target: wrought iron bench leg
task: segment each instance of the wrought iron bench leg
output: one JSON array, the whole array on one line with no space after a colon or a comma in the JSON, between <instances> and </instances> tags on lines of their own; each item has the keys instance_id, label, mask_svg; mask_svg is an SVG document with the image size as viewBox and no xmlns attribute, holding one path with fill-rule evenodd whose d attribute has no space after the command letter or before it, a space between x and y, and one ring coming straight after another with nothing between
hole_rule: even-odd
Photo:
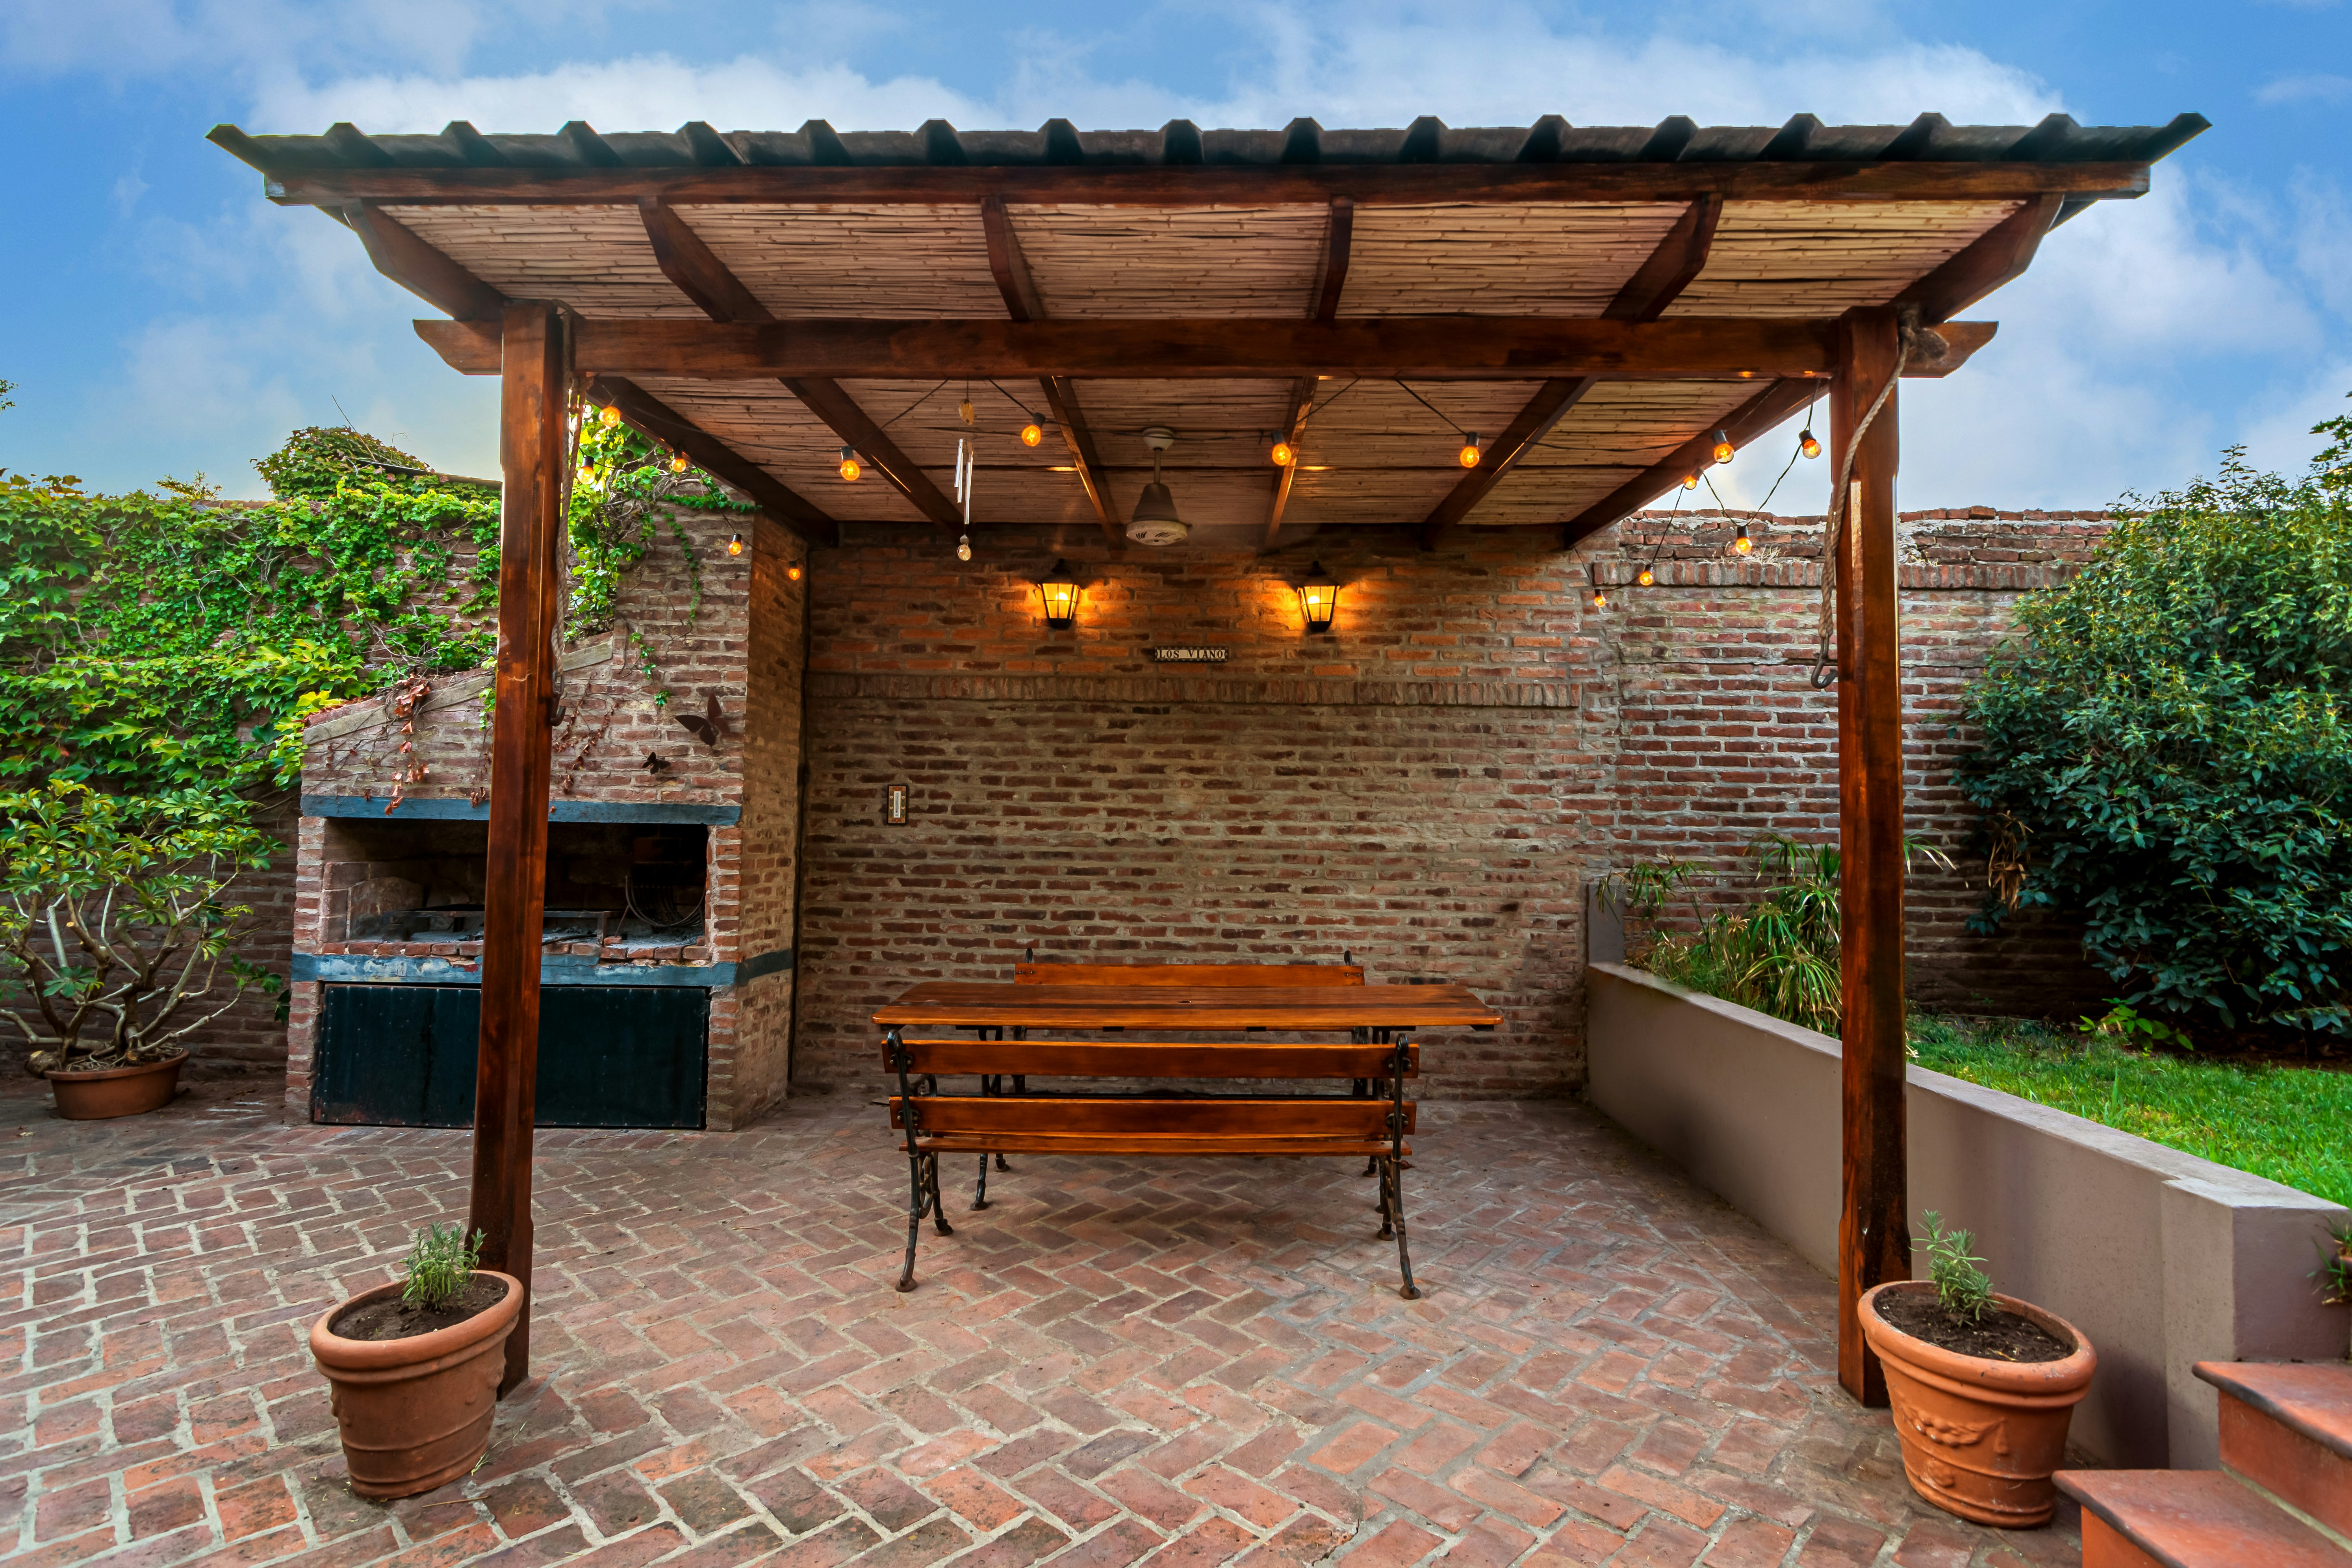
<instances>
[{"instance_id":1,"label":"wrought iron bench leg","mask_svg":"<svg viewBox=\"0 0 2352 1568\"><path fill-rule=\"evenodd\" d=\"M1383 1236L1387 1236L1386 1222L1392 1219L1402 1279L1401 1297L1409 1300L1420 1299L1422 1294L1414 1283L1408 1247L1407 1226L1402 1202L1402 1180L1393 1159L1385 1159L1381 1162L1383 1166L1383 1187L1389 1196L1389 1213L1384 1215Z\"/></svg>"},{"instance_id":2,"label":"wrought iron bench leg","mask_svg":"<svg viewBox=\"0 0 2352 1568\"><path fill-rule=\"evenodd\" d=\"M1402 1204L1402 1172L1405 1165L1404 1144L1406 1127L1404 1084L1412 1047L1409 1037L1393 1039L1394 1052L1391 1071L1391 1109L1388 1121L1391 1152L1380 1159L1383 1194L1383 1237L1392 1223L1402 1279L1401 1296L1408 1300L1420 1299L1421 1294L1413 1281L1408 1248L1407 1224Z\"/></svg>"},{"instance_id":3,"label":"wrought iron bench leg","mask_svg":"<svg viewBox=\"0 0 2352 1568\"><path fill-rule=\"evenodd\" d=\"M909 1292L916 1289L914 1268L920 1226L928 1205L928 1195L924 1188L921 1155L910 1152L910 1183L911 1192L902 1276L894 1288L900 1292Z\"/></svg>"},{"instance_id":4,"label":"wrought iron bench leg","mask_svg":"<svg viewBox=\"0 0 2352 1568\"><path fill-rule=\"evenodd\" d=\"M974 1211L984 1210L990 1206L987 1196L987 1181L989 1171L989 1156L983 1152L979 1158L979 1169L976 1193L971 1206Z\"/></svg>"},{"instance_id":5,"label":"wrought iron bench leg","mask_svg":"<svg viewBox=\"0 0 2352 1568\"><path fill-rule=\"evenodd\" d=\"M937 1234L943 1237L952 1236L954 1231L945 1215L939 1173L939 1156L933 1154L925 1156L925 1168L929 1208L934 1218Z\"/></svg>"}]
</instances>

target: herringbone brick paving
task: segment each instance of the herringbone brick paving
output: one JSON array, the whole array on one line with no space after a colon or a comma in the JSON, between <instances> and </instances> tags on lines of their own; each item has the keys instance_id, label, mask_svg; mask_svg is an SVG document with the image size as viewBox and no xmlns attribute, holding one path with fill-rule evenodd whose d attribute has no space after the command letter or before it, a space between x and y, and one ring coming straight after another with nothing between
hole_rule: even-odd
<instances>
[{"instance_id":1,"label":"herringbone brick paving","mask_svg":"<svg viewBox=\"0 0 2352 1568\"><path fill-rule=\"evenodd\" d=\"M1654 1163L1588 1109L1562 1103L1427 1105L1408 1190L1424 1300L1402 1302L1365 1181L1341 1162L1021 1160L949 1239L925 1232L919 1292L893 1293L905 1171L871 1106L814 1100L739 1134L542 1133L537 1171L540 1292L532 1379L503 1405L487 1463L467 1481L385 1508L352 1498L304 1334L324 1306L384 1277L414 1225L463 1211L468 1142L463 1132L284 1127L260 1080L208 1085L156 1116L94 1125L57 1122L37 1083L0 1089L0 1233L15 1268L0 1338L12 1360L0 1488L0 1555L17 1564L695 1564L1283 1563L2004 1565L2077 1561L2073 1512L2054 1530L2010 1535L1962 1526L1918 1504L1903 1483L1887 1419L1847 1404L1830 1375L1828 1284L1779 1244Z\"/></svg>"}]
</instances>

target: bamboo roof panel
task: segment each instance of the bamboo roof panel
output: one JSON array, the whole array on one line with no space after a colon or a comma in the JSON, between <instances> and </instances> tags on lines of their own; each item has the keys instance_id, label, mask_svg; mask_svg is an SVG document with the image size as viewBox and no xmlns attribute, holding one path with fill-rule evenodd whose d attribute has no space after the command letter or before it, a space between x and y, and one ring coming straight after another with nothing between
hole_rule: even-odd
<instances>
[{"instance_id":1,"label":"bamboo roof panel","mask_svg":"<svg viewBox=\"0 0 2352 1568\"><path fill-rule=\"evenodd\" d=\"M662 273L635 208L594 205L552 207L388 205L382 212L509 298L560 299L584 316L701 318L703 313Z\"/></svg>"},{"instance_id":2,"label":"bamboo roof panel","mask_svg":"<svg viewBox=\"0 0 2352 1568\"><path fill-rule=\"evenodd\" d=\"M1601 204L1529 203L1507 206L1437 205L1367 207L1355 214L1349 270L1339 312L1343 316L1464 314L1549 315L1597 318L1685 210L1682 204Z\"/></svg>"},{"instance_id":3,"label":"bamboo roof panel","mask_svg":"<svg viewBox=\"0 0 2352 1568\"><path fill-rule=\"evenodd\" d=\"M1007 215L1049 318L1302 316L1307 313L1328 223L1328 208L1305 205L1151 208L1022 205L1009 207Z\"/></svg>"},{"instance_id":4,"label":"bamboo roof panel","mask_svg":"<svg viewBox=\"0 0 2352 1568\"><path fill-rule=\"evenodd\" d=\"M835 517L844 521L925 522L913 504L877 476L869 473L855 484L843 481L838 471L840 438L777 382L726 383L681 378L646 378L638 384L647 392Z\"/></svg>"},{"instance_id":5,"label":"bamboo roof panel","mask_svg":"<svg viewBox=\"0 0 2352 1568\"><path fill-rule=\"evenodd\" d=\"M1821 203L1727 203L1705 268L1667 310L1666 315L1742 316L1827 316L1855 307L1884 304L2016 210L2014 202L1892 202L1867 205Z\"/></svg>"},{"instance_id":6,"label":"bamboo roof panel","mask_svg":"<svg viewBox=\"0 0 2352 1568\"><path fill-rule=\"evenodd\" d=\"M768 310L780 318L924 319L936 317L1003 319L1006 311L989 264L985 236L977 204L845 207L826 205L701 205L677 209L707 246Z\"/></svg>"}]
</instances>

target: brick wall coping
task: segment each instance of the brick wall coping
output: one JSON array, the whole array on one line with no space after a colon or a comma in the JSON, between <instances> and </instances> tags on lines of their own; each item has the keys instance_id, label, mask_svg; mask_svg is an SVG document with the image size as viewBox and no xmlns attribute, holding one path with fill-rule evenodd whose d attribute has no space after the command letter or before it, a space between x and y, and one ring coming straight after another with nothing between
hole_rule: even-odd
<instances>
[{"instance_id":1,"label":"brick wall coping","mask_svg":"<svg viewBox=\"0 0 2352 1568\"><path fill-rule=\"evenodd\" d=\"M1019 676L812 671L807 680L813 699L1057 702L1158 703L1251 706L1430 707L1571 710L1580 706L1580 689L1576 684L1472 680L1396 682L1342 679L1249 679L1162 677Z\"/></svg>"},{"instance_id":2,"label":"brick wall coping","mask_svg":"<svg viewBox=\"0 0 2352 1568\"><path fill-rule=\"evenodd\" d=\"M548 819L552 822L732 825L740 820L740 805L659 800L645 801L606 798L595 800L554 800L550 803ZM389 795L302 795L299 815L311 817L488 821L488 798L478 804L469 797L403 796L395 807Z\"/></svg>"},{"instance_id":3,"label":"brick wall coping","mask_svg":"<svg viewBox=\"0 0 2352 1568\"><path fill-rule=\"evenodd\" d=\"M1987 505L1897 512L1897 522L1957 521L2049 522L2114 523L2123 515L2112 510L2000 510ZM1781 514L1711 506L1703 508L1648 509L1630 514L1630 518L1656 521L1699 516L1769 521L1791 525L1823 525L1823 514Z\"/></svg>"},{"instance_id":4,"label":"brick wall coping","mask_svg":"<svg viewBox=\"0 0 2352 1568\"><path fill-rule=\"evenodd\" d=\"M1819 589L1822 573L1818 562L1752 560L1715 563L1661 559L1652 568L1656 584L1668 586L1707 586ZM2053 587L2075 574L2072 566L2011 564L1905 564L1898 566L1898 587L1920 591L2021 592ZM1629 560L1600 567L1601 579L1606 587L1620 588L1633 585L1636 566Z\"/></svg>"}]
</instances>

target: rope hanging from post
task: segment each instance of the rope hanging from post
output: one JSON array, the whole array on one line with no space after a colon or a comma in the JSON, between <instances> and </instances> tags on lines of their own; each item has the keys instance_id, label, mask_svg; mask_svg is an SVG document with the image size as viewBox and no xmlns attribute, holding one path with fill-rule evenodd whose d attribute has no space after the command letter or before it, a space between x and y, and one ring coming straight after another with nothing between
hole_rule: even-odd
<instances>
[{"instance_id":1,"label":"rope hanging from post","mask_svg":"<svg viewBox=\"0 0 2352 1568\"><path fill-rule=\"evenodd\" d=\"M1948 344L1940 334L1922 324L1916 307L1904 307L1899 313L1897 352L1893 370L1844 446L1823 534L1817 654L1809 679L1812 689L1825 689L1840 679L1836 658L1835 585L1844 527L1853 509L1849 504L1853 469L1861 444L1893 392L1913 351L1927 361L1939 359L1948 353Z\"/></svg>"}]
</instances>

